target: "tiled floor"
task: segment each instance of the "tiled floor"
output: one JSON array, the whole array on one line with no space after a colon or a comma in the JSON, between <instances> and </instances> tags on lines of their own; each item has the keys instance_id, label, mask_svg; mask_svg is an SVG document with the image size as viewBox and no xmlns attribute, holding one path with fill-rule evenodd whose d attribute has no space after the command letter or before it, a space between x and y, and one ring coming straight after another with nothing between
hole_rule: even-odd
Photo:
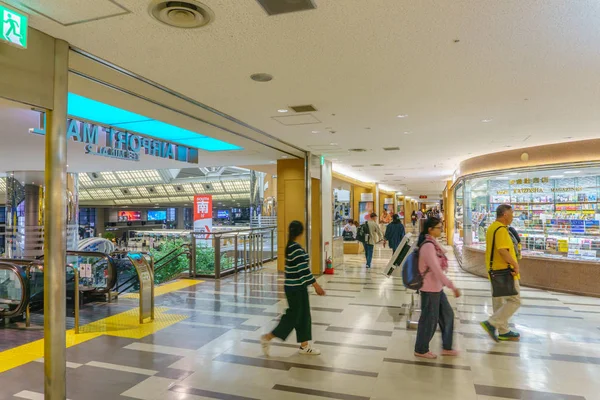
<instances>
[{"instance_id":1,"label":"tiled floor","mask_svg":"<svg viewBox=\"0 0 600 400\"><path fill-rule=\"evenodd\" d=\"M286 308L282 277L272 268L215 282L210 281L161 295L155 304L184 319L138 339L124 337L100 336L68 349L68 398L72 400L117 399L194 399L287 399L291 400L328 399L455 399L459 400L528 399L577 399L600 400L600 300L523 288L523 306L512 322L524 337L521 343L493 343L477 324L492 310L488 281L462 272L452 260L449 276L463 289L464 298L450 300L456 308L456 347L462 352L459 358L441 358L432 362L417 360L412 355L416 332L406 329L403 305L411 300L398 279L386 279L381 273L391 251L377 248L375 266L371 272L364 271L362 256L347 256L345 265L332 276L324 276L319 279L327 291L327 297L311 296L314 342L324 353L319 357L298 356L294 333L286 343L274 343L271 359L262 356L259 337L275 325L275 320ZM0 374L0 399L38 399L43 390L43 364L37 360ZM104 306L121 311L135 304L134 300L121 299L118 304ZM438 335L432 349L440 348Z\"/></svg>"}]
</instances>

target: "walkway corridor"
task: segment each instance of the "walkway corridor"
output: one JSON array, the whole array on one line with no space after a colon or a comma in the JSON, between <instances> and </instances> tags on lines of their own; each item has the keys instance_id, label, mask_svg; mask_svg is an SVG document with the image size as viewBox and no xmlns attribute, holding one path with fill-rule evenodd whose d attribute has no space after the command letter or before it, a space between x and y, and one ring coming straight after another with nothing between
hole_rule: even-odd
<instances>
[{"instance_id":1,"label":"walkway corridor","mask_svg":"<svg viewBox=\"0 0 600 400\"><path fill-rule=\"evenodd\" d=\"M332 275L319 278L327 292L327 297L311 296L314 344L324 352L320 357L298 356L294 333L287 343L273 343L270 360L263 357L258 337L270 328L286 306L282 277L271 267L255 273L225 279L220 282L206 282L161 295L156 302L163 313L173 314L173 321L154 333L137 337L99 336L68 349L68 397L73 400L143 399L147 400L220 399L229 400L260 399L279 400L340 399L344 400L451 399L461 400L524 399L577 399L600 400L597 381L600 374L600 300L529 289L522 290L523 306L513 322L524 338L520 343L493 343L477 324L491 311L491 300L487 281L462 272L452 260L450 276L463 291L463 297L452 302L456 308L456 347L462 352L458 358L439 358L431 362L413 358L415 331L407 331L403 314L410 297L398 279L386 279L381 272L391 251L378 247L373 271L365 272L362 256L347 256L345 266ZM43 390L43 363L31 362L0 374L0 398L39 399ZM122 308L134 300L120 299L118 304L105 306ZM435 336L432 352L440 347L439 336Z\"/></svg>"}]
</instances>

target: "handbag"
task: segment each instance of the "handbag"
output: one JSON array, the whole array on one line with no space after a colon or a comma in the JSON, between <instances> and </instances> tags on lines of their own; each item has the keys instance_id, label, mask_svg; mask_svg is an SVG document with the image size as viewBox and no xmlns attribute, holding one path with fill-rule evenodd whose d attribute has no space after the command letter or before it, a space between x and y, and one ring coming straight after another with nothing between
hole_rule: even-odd
<instances>
[{"instance_id":1,"label":"handbag","mask_svg":"<svg viewBox=\"0 0 600 400\"><path fill-rule=\"evenodd\" d=\"M493 266L495 243L495 239L497 231L504 227L500 226L495 230L493 236L489 268L489 275L492 286L492 297L501 297L514 296L519 294L515 286L514 280L513 271L510 267L505 269L497 270L493 270L492 266Z\"/></svg>"}]
</instances>

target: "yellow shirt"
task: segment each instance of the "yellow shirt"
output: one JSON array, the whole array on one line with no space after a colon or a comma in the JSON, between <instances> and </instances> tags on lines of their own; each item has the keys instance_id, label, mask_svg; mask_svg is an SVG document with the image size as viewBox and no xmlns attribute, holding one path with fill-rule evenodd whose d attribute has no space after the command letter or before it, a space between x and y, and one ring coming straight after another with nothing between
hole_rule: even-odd
<instances>
[{"instance_id":1,"label":"yellow shirt","mask_svg":"<svg viewBox=\"0 0 600 400\"><path fill-rule=\"evenodd\" d=\"M495 232L495 242L492 270L498 270L505 269L510 267L502 257L498 250L501 249L508 249L514 260L517 260L517 257L514 244L511 238L507 226L497 221L495 221L488 227L486 235L486 269L489 270L492 247ZM514 279L520 279L517 275Z\"/></svg>"}]
</instances>

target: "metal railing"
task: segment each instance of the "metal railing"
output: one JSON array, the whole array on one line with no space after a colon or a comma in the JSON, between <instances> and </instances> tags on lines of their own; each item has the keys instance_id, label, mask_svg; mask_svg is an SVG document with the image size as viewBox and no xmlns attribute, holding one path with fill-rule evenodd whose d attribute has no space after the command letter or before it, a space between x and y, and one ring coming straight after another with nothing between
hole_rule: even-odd
<instances>
[{"instance_id":1,"label":"metal railing","mask_svg":"<svg viewBox=\"0 0 600 400\"><path fill-rule=\"evenodd\" d=\"M7 262L0 262L0 305L4 305L8 307L0 310L0 318L8 322L10 318L23 314L27 308L29 303L30 291L29 281L26 270L23 266Z\"/></svg>"},{"instance_id":2,"label":"metal railing","mask_svg":"<svg viewBox=\"0 0 600 400\"><path fill-rule=\"evenodd\" d=\"M269 226L271 227L255 228L226 232L192 233L190 248L190 276L209 277L219 279L223 276L239 272L240 270L249 271L263 267L264 262L273 260L277 258L277 226Z\"/></svg>"}]
</instances>

